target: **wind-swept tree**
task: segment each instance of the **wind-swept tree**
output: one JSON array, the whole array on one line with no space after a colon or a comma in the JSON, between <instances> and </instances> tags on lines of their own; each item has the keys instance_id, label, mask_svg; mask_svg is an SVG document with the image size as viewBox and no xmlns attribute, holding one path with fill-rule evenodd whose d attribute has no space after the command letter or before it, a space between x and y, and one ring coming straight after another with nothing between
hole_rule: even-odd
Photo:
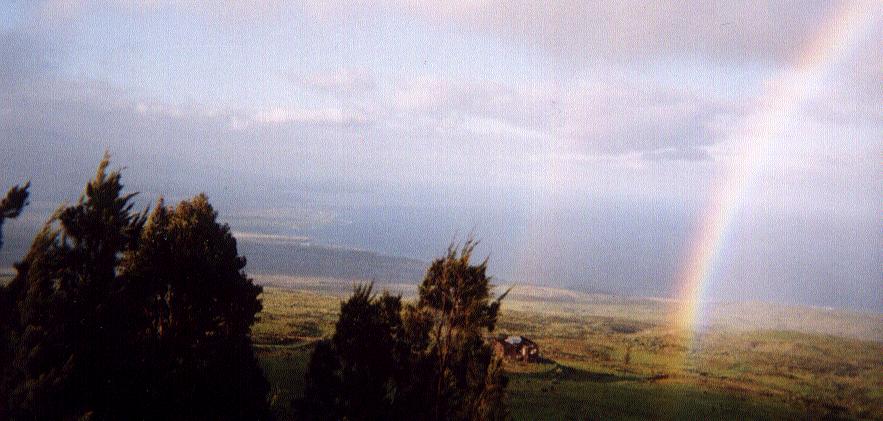
<instances>
[{"instance_id":1,"label":"wind-swept tree","mask_svg":"<svg viewBox=\"0 0 883 421\"><path fill-rule=\"evenodd\" d=\"M10 363L13 353L12 343L15 330L15 308L13 290L0 282L0 419L8 419L7 389L9 387L7 383L8 371L11 367ZM16 186L10 189L0 202L0 248L2 248L2 228L6 219L15 218L19 216L23 208L27 205L28 190L31 183L27 183L23 186Z\"/></svg>"},{"instance_id":2,"label":"wind-swept tree","mask_svg":"<svg viewBox=\"0 0 883 421\"><path fill-rule=\"evenodd\" d=\"M13 316L15 349L11 367L7 372L5 394L13 418L61 419L86 416L121 417L126 391L130 391L126 342L132 339L125 319L119 317L119 309L126 305L117 271L120 255L134 246L143 218L131 212L133 194L123 195L119 171L107 172L109 157L105 156L77 204L59 208L37 236L24 260L16 266L17 274L7 289L15 301L16 312Z\"/></svg>"},{"instance_id":3,"label":"wind-swept tree","mask_svg":"<svg viewBox=\"0 0 883 421\"><path fill-rule=\"evenodd\" d=\"M2 230L5 219L9 219L18 217L23 209L27 204L27 199L29 195L28 190L30 186L29 182L22 186L16 186L10 189L4 197L3 199L0 199L0 248L2 248Z\"/></svg>"},{"instance_id":4,"label":"wind-swept tree","mask_svg":"<svg viewBox=\"0 0 883 421\"><path fill-rule=\"evenodd\" d=\"M409 309L410 317L425 329L422 333L428 341L423 357L430 368L426 403L430 419L456 419L460 420L483 419L500 419L508 417L505 405L505 388L507 381L503 373L501 361L486 339L494 331L501 301L509 291L493 301L490 295L492 286L486 273L487 260L475 265L470 262L476 242L469 240L459 250L452 246L444 257L433 261L419 289L417 305Z\"/></svg>"},{"instance_id":5,"label":"wind-swept tree","mask_svg":"<svg viewBox=\"0 0 883 421\"><path fill-rule=\"evenodd\" d=\"M362 420L395 419L400 405L403 376L407 375L410 357L408 346L404 341L401 314L401 298L387 293L377 297L372 294L372 285L357 286L351 298L341 303L340 314L333 337L318 343L311 357L306 375L306 384L304 397L295 403L299 414L304 419L354 419Z\"/></svg>"},{"instance_id":6,"label":"wind-swept tree","mask_svg":"<svg viewBox=\"0 0 883 421\"><path fill-rule=\"evenodd\" d=\"M10 283L2 292L9 305L2 313L8 358L0 361L0 419L268 419L266 396L268 387L251 348L250 329L261 307L257 298L261 291L242 271L245 263L227 226L217 223L217 215L203 194L170 209L161 202L151 214L132 212L132 194L123 194L119 171L108 172L109 158L105 156L77 204L59 208L39 233Z\"/></svg>"},{"instance_id":7,"label":"wind-swept tree","mask_svg":"<svg viewBox=\"0 0 883 421\"><path fill-rule=\"evenodd\" d=\"M341 305L341 313L332 339L318 342L307 369L304 397L297 404L301 416L308 419L415 419L444 420L504 419L508 416L505 404L506 379L503 374L501 362L486 339L494 329L502 296L495 300L490 299L491 286L486 275L486 261L474 266L470 261L475 243L469 240L461 250L451 246L446 256L432 263L420 288L418 303L402 308L400 298L385 294L379 297L371 296L371 286L357 288L352 296Z\"/></svg>"}]
</instances>

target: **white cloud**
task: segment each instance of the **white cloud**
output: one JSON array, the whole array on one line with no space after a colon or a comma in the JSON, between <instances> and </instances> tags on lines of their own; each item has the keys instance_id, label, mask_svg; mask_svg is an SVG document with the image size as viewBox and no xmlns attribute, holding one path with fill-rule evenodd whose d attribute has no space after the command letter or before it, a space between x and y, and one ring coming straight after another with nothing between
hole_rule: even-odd
<instances>
[{"instance_id":1,"label":"white cloud","mask_svg":"<svg viewBox=\"0 0 883 421\"><path fill-rule=\"evenodd\" d=\"M364 24L381 15L401 14L421 19L439 27L457 26L459 30L498 37L547 52L560 58L580 62L602 58L630 61L658 57L699 57L713 62L730 63L760 62L781 63L789 59L796 48L818 29L818 22L828 16L838 3L823 0L747 1L712 0L699 2L687 2L680 0L661 0L649 2L640 0L608 1L561 0L551 4L526 0L478 0L456 1L442 0L342 1L216 0L196 2L177 0L94 0L88 1L50 0L43 3L44 14L58 16L78 16L91 9L110 8L129 12L146 13L162 9L195 13L226 21L264 23L277 21L279 17L292 12L305 13L318 23L350 22ZM863 0L872 8L874 0Z\"/></svg>"},{"instance_id":2,"label":"white cloud","mask_svg":"<svg viewBox=\"0 0 883 421\"><path fill-rule=\"evenodd\" d=\"M435 0L426 1L398 0L390 3L327 1L306 3L310 10L320 10L324 19L351 19L355 15L369 15L379 10L387 10L390 4L441 27L453 24L462 30L478 34L489 34L541 50L566 60L581 62L602 58L631 61L655 57L699 57L718 62L734 63L757 62L781 63L789 58L794 49L814 31L819 20L831 11L832 2L822 0L796 0L778 1L758 0L740 1L718 0L691 2L676 0L644 1L640 0L610 1L563 0L550 4L528 0L481 0L459 1Z\"/></svg>"},{"instance_id":3,"label":"white cloud","mask_svg":"<svg viewBox=\"0 0 883 421\"><path fill-rule=\"evenodd\" d=\"M376 86L376 80L368 71L350 68L340 68L331 71L314 73L304 76L294 75L293 78L302 82L307 87L342 95L356 95L363 92L372 91Z\"/></svg>"},{"instance_id":4,"label":"white cloud","mask_svg":"<svg viewBox=\"0 0 883 421\"><path fill-rule=\"evenodd\" d=\"M355 126L367 124L370 120L365 114L355 111L338 108L313 108L275 107L270 109L258 112L254 116L252 120L257 123L270 124L303 124L324 125Z\"/></svg>"},{"instance_id":5,"label":"white cloud","mask_svg":"<svg viewBox=\"0 0 883 421\"><path fill-rule=\"evenodd\" d=\"M514 139L526 139L540 141L544 142L549 140L551 136L547 134L534 129L514 125L499 119L482 117L468 116L463 121L462 126L471 133L478 136Z\"/></svg>"},{"instance_id":6,"label":"white cloud","mask_svg":"<svg viewBox=\"0 0 883 421\"><path fill-rule=\"evenodd\" d=\"M665 160L688 161L707 161L713 159L710 153L704 149L688 147L689 148L667 148L646 152L642 155L644 159L659 161Z\"/></svg>"},{"instance_id":7,"label":"white cloud","mask_svg":"<svg viewBox=\"0 0 883 421\"><path fill-rule=\"evenodd\" d=\"M409 82L396 82L390 98L390 108L406 114L406 118L397 113L388 117L404 119L396 124L422 125L453 132L461 130L478 138L490 138L505 141L532 141L536 147L563 146L566 152L605 154L623 154L673 149L677 152L660 154L656 158L677 154L699 158L696 147L712 144L720 140L722 124L742 112L736 104L724 102L697 92L650 83L636 83L625 80L605 81L580 79L544 82L525 86L487 81L455 81L423 78Z\"/></svg>"}]
</instances>

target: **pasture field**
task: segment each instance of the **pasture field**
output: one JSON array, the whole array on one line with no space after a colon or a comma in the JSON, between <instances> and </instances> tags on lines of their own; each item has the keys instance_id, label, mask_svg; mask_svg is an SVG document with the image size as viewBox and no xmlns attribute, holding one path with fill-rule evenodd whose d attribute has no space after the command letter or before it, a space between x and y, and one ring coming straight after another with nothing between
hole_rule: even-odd
<instances>
[{"instance_id":1,"label":"pasture field","mask_svg":"<svg viewBox=\"0 0 883 421\"><path fill-rule=\"evenodd\" d=\"M534 287L516 287L504 303L497 332L527 336L539 344L544 360L538 364L507 363L512 418L518 419L883 419L883 343L880 339L881 316L807 308L790 309L762 304L727 305L714 324L692 337L667 326L674 303L666 300L621 298ZM283 419L291 418L290 402L302 393L303 375L313 342L332 333L340 301L347 296L353 283L319 279L288 279L283 283L257 278L267 286L263 295L264 309L254 331L256 347L272 389L274 411ZM413 286L392 285L387 288L404 294L406 301L413 293ZM838 326L850 326L839 337L826 332ZM801 320L781 320L781 315L796 311Z\"/></svg>"}]
</instances>

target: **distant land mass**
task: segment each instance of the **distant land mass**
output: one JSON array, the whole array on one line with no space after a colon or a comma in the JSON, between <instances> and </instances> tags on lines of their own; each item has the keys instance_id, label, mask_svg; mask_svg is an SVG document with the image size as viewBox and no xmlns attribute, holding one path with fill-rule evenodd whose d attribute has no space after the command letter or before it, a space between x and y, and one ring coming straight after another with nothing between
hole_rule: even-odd
<instances>
[{"instance_id":1,"label":"distant land mass","mask_svg":"<svg viewBox=\"0 0 883 421\"><path fill-rule=\"evenodd\" d=\"M369 251L313 244L309 239L301 237L242 235L237 234L239 250L248 260L248 272L259 274L279 274L358 281L373 281L384 284L417 284L422 278L428 266L427 262L410 258L384 255Z\"/></svg>"},{"instance_id":2,"label":"distant land mass","mask_svg":"<svg viewBox=\"0 0 883 421\"><path fill-rule=\"evenodd\" d=\"M430 262L424 260L390 255L354 248L322 244L309 237L234 231L240 254L248 259L246 271L261 285L286 289L316 291L341 297L349 296L355 283L374 281L377 285L377 291L386 290L412 298ZM707 323L728 330L783 330L861 339L883 342L883 314L818 307L745 301L712 303ZM495 277L492 282L498 287L494 293L499 294L511 285L515 287L507 300L537 310L552 302L568 311L596 316L615 314L632 319L636 318L647 322L660 323L676 302L667 298L653 298L651 294L611 294L579 288L560 288L511 282L503 278ZM19 260L26 250L28 238L21 231L11 230L14 235L7 237L14 246L7 248L0 255L0 282L7 280L14 273L11 267L16 255Z\"/></svg>"},{"instance_id":3,"label":"distant land mass","mask_svg":"<svg viewBox=\"0 0 883 421\"><path fill-rule=\"evenodd\" d=\"M473 232L481 242L476 250L477 258L489 257L489 272L497 284L513 283L634 297L673 297L679 263L689 243L690 224L696 213L672 206L634 206L619 202L606 202L570 208L554 209L532 216L522 209L428 207L380 206L349 208L292 205L275 208L238 208L232 204L220 206L236 237L240 253L249 260L245 270L252 275L278 275L340 279L348 284L354 281L373 281L383 284L416 284L422 279L428 263L441 254L449 243ZM833 245L830 238L814 238L818 230L797 220L778 219L769 223L776 228L732 232L740 250L730 250L720 259L707 299L720 302L749 301L825 307L880 313L880 289L866 286L867 280L880 278L875 242L851 241L848 249ZM34 202L21 217L3 226L4 246L0 253L0 271L7 271L25 255L37 231L51 213L57 201ZM854 227L855 232L875 233L876 227Z\"/></svg>"}]
</instances>

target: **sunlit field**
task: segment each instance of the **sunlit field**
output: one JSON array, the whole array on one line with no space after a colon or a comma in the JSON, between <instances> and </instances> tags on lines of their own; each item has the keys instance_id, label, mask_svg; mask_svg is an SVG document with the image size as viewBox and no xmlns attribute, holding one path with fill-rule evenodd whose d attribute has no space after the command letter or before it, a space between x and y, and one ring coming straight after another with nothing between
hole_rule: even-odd
<instances>
[{"instance_id":1,"label":"sunlit field","mask_svg":"<svg viewBox=\"0 0 883 421\"><path fill-rule=\"evenodd\" d=\"M698 336L691 347L685 334L666 327L665 322L670 303L662 300L617 298L547 289L518 287L504 302L498 332L528 336L540 345L543 358L540 364L508 363L510 409L514 419L721 419L798 419L826 417L853 419L883 419L883 348L880 316L848 313L832 314L827 310L803 308L803 331L776 329L774 325L758 327L735 315ZM300 289L267 288L263 294L264 310L254 330L258 353L272 387L273 410L282 418L290 417L290 402L302 392L302 377L313 341L331 334L340 302L352 284L329 280L288 278L289 286ZM830 325L835 319L845 324L857 323L863 330L852 330L853 339L812 332L812 324ZM761 309L773 314L781 307L759 305L730 307L727 311L738 313L751 306L755 318L764 319ZM398 286L408 298L407 286Z\"/></svg>"}]
</instances>

